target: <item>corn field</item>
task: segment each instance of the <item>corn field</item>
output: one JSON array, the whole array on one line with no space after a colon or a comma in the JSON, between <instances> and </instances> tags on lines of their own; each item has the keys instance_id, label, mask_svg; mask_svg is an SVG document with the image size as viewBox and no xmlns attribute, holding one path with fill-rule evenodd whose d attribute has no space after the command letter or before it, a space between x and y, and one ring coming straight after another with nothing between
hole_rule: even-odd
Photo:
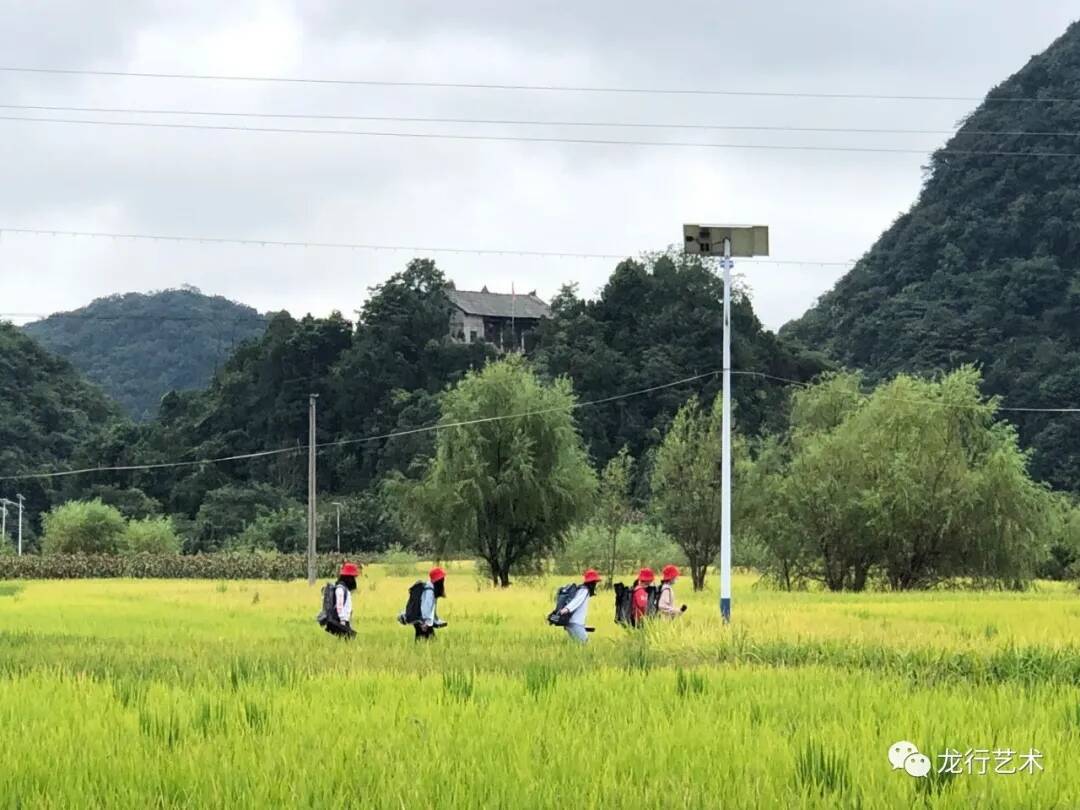
<instances>
[{"instance_id":1,"label":"corn field","mask_svg":"<svg viewBox=\"0 0 1080 810\"><path fill-rule=\"evenodd\" d=\"M439 614L450 623L433 643L419 644L394 619L414 578L389 576L375 566L366 570L355 595L357 639L340 643L315 625L319 593L301 582L114 580L0 581L0 808L132 807L595 808L645 806L668 808L1039 808L1080 806L1080 648L1080 605L1075 592L1045 583L1028 593L790 594L755 588L753 576L736 577L733 625L719 625L714 593L677 593L690 609L680 620L632 632L614 626L611 591L597 591L588 620L598 628L583 648L544 622L557 580L533 580L495 591L464 565L451 569ZM986 772L938 773L939 755L951 749L1001 751L1042 753L1033 772L996 773L993 755ZM931 774L917 779L889 764L890 745L909 740L935 762Z\"/></svg>"}]
</instances>

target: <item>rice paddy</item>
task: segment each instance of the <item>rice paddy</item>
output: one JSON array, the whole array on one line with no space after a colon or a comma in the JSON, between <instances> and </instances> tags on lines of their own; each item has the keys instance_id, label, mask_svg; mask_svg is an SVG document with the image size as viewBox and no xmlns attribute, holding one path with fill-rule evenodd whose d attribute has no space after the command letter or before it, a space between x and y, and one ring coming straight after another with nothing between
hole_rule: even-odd
<instances>
[{"instance_id":1,"label":"rice paddy","mask_svg":"<svg viewBox=\"0 0 1080 810\"><path fill-rule=\"evenodd\" d=\"M786 594L755 587L752 575L736 577L734 623L725 629L718 621L714 592L694 594L681 582L677 599L691 607L683 619L631 633L614 626L611 592L600 591L590 607L591 643L581 648L544 622L556 580L519 582L506 592L493 590L464 566L451 571L440 615L450 623L433 644L419 644L394 620L413 577L393 577L374 567L363 576L356 597L356 640L346 644L324 634L314 622L319 594L304 583L119 580L0 582L0 808L141 807L585 808L660 807L1042 808L1080 806L1080 597L1069 587L1044 583L1028 593ZM896 741L909 740L933 760L934 770L922 779L892 768L886 753ZM976 752L956 774L937 774L948 749Z\"/></svg>"}]
</instances>

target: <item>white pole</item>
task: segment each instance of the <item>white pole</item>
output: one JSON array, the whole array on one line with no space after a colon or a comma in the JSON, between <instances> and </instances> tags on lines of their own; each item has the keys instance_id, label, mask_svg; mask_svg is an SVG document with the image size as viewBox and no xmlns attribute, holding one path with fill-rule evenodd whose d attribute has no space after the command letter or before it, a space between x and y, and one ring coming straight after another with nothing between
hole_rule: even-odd
<instances>
[{"instance_id":1,"label":"white pole","mask_svg":"<svg viewBox=\"0 0 1080 810\"><path fill-rule=\"evenodd\" d=\"M310 394L309 399L309 426L308 459L308 545L307 553L308 579L309 585L314 585L316 578L316 436L316 402L317 394Z\"/></svg>"},{"instance_id":2,"label":"white pole","mask_svg":"<svg viewBox=\"0 0 1080 810\"><path fill-rule=\"evenodd\" d=\"M730 256L731 248L730 239L725 239L723 263L723 372L722 413L721 506L720 607L722 619L725 624L730 622L731 606L731 370L731 271L733 263Z\"/></svg>"},{"instance_id":3,"label":"white pole","mask_svg":"<svg viewBox=\"0 0 1080 810\"><path fill-rule=\"evenodd\" d=\"M341 537L340 532L341 526L340 522L341 514L341 503L336 503L334 504L336 511L336 538L337 552L340 553L341 549L341 545L340 541Z\"/></svg>"},{"instance_id":4,"label":"white pole","mask_svg":"<svg viewBox=\"0 0 1080 810\"><path fill-rule=\"evenodd\" d=\"M24 496L17 494L18 508L18 555L22 556L22 542L23 534L22 530L23 522Z\"/></svg>"},{"instance_id":5,"label":"white pole","mask_svg":"<svg viewBox=\"0 0 1080 810\"><path fill-rule=\"evenodd\" d=\"M7 541L6 528L7 506L8 501L5 499L0 499L0 538L5 545Z\"/></svg>"}]
</instances>

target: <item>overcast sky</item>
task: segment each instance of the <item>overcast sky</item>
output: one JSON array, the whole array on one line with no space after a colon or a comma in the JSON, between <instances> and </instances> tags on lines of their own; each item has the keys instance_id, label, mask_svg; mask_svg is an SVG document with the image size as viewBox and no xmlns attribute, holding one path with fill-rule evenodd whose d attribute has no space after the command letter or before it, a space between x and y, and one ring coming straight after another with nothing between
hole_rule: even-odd
<instances>
[{"instance_id":1,"label":"overcast sky","mask_svg":"<svg viewBox=\"0 0 1080 810\"><path fill-rule=\"evenodd\" d=\"M474 141L135 128L0 120L0 227L634 255L679 241L683 221L769 224L773 258L787 262L847 261L859 257L919 192L925 155ZM5 66L385 80L959 96L980 97L1060 36L1074 15L1061 0L837 0L766 2L387 2L127 2L123 0L0 0L0 58ZM50 75L0 72L0 104L286 113L817 127L950 129L975 102L884 101L404 88ZM110 293L191 285L265 309L321 314L360 307L368 288L404 266L413 253L269 248L4 235L0 239L0 312L49 312L73 308ZM831 134L203 118L0 110L0 114L394 131L755 144L935 148L946 135ZM614 261L437 254L438 263L460 288L536 290L545 298L570 280L592 296L606 280ZM844 270L807 264L743 266L761 320L774 329L804 311Z\"/></svg>"}]
</instances>

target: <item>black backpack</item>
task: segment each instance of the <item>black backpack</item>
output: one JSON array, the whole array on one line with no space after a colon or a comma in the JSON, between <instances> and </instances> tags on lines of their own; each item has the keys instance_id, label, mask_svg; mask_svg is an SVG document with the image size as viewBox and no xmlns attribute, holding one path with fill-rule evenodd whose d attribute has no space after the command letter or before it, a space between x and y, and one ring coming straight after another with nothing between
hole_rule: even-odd
<instances>
[{"instance_id":1,"label":"black backpack","mask_svg":"<svg viewBox=\"0 0 1080 810\"><path fill-rule=\"evenodd\" d=\"M569 623L570 615L561 615L560 612L576 595L581 586L572 582L557 589L556 596L555 608L548 616L548 622L553 625L558 626L564 626Z\"/></svg>"},{"instance_id":2,"label":"black backpack","mask_svg":"<svg viewBox=\"0 0 1080 810\"><path fill-rule=\"evenodd\" d=\"M427 584L422 581L418 581L408 589L408 599L404 610L398 617L399 622L404 625L413 624L422 620L421 611L421 601L423 592Z\"/></svg>"},{"instance_id":3,"label":"black backpack","mask_svg":"<svg viewBox=\"0 0 1080 810\"><path fill-rule=\"evenodd\" d=\"M336 608L336 583L327 583L322 589L322 606L320 611L316 618L317 623L322 627L326 627L327 625L340 626L341 624Z\"/></svg>"},{"instance_id":4,"label":"black backpack","mask_svg":"<svg viewBox=\"0 0 1080 810\"><path fill-rule=\"evenodd\" d=\"M615 597L615 619L616 623L624 626L633 626L631 609L632 593L632 588L626 586L622 583L617 583L614 585Z\"/></svg>"}]
</instances>

